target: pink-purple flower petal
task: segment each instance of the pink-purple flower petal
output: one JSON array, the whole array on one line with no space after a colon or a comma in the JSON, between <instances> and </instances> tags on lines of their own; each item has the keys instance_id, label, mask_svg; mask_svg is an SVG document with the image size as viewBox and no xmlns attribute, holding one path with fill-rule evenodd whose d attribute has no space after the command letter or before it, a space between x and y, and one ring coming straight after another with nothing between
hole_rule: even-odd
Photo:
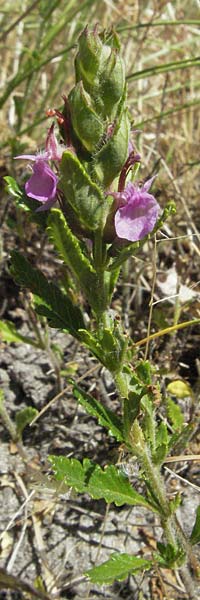
<instances>
[{"instance_id":1,"label":"pink-purple flower petal","mask_svg":"<svg viewBox=\"0 0 200 600\"><path fill-rule=\"evenodd\" d=\"M149 194L147 190L148 190L152 182L153 178L140 188L129 182L126 188L122 192L115 195L119 203L119 207L115 215L115 229L118 237L133 242L138 241L142 239L153 230L159 215L160 209L159 205L153 195Z\"/></svg>"},{"instance_id":2,"label":"pink-purple flower petal","mask_svg":"<svg viewBox=\"0 0 200 600\"><path fill-rule=\"evenodd\" d=\"M58 178L51 169L48 165L43 159L37 158L33 166L33 173L29 180L25 184L26 195L41 202L46 202L55 198L57 186Z\"/></svg>"}]
</instances>

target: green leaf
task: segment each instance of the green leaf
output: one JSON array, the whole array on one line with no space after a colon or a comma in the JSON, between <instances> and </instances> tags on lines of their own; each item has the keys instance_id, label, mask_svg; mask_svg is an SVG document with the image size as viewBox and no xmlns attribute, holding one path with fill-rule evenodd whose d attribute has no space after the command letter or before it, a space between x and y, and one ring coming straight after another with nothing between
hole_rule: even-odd
<instances>
[{"instance_id":1,"label":"green leaf","mask_svg":"<svg viewBox=\"0 0 200 600\"><path fill-rule=\"evenodd\" d=\"M63 154L60 168L62 176L59 185L64 193L67 201L69 202L77 215L82 225L91 231L103 228L107 215L106 206L109 208L109 202L104 196L100 188L93 182L76 156L71 151L65 151Z\"/></svg>"},{"instance_id":2,"label":"green leaf","mask_svg":"<svg viewBox=\"0 0 200 600\"><path fill-rule=\"evenodd\" d=\"M41 347L38 341L33 340L33 339L26 336L20 334L15 327L14 323L13 323L9 321L0 321L0 338L4 341L8 343L26 343L36 347Z\"/></svg>"},{"instance_id":3,"label":"green leaf","mask_svg":"<svg viewBox=\"0 0 200 600\"><path fill-rule=\"evenodd\" d=\"M182 430L184 423L184 416L178 404L175 403L171 398L167 398L167 410L168 416L173 426L173 430L178 432Z\"/></svg>"},{"instance_id":4,"label":"green leaf","mask_svg":"<svg viewBox=\"0 0 200 600\"><path fill-rule=\"evenodd\" d=\"M100 343L99 342L93 334L89 331L84 329L80 329L79 331L80 337L81 335L81 340L91 351L98 359L103 364L104 364L103 359L103 355Z\"/></svg>"},{"instance_id":5,"label":"green leaf","mask_svg":"<svg viewBox=\"0 0 200 600\"><path fill-rule=\"evenodd\" d=\"M103 497L106 501L108 503L114 502L117 506L125 505L124 504L145 506L149 508L149 504L142 495L139 494L134 490L129 482L128 478L113 465L107 466L104 471L97 464L90 478L88 486L88 491L93 498L98 499Z\"/></svg>"},{"instance_id":6,"label":"green leaf","mask_svg":"<svg viewBox=\"0 0 200 600\"><path fill-rule=\"evenodd\" d=\"M38 412L35 408L31 407L27 407L17 412L15 418L16 428L18 437L21 437L23 431L26 426L39 414Z\"/></svg>"},{"instance_id":7,"label":"green leaf","mask_svg":"<svg viewBox=\"0 0 200 600\"><path fill-rule=\"evenodd\" d=\"M93 498L97 499L104 498L108 504L112 502L121 507L124 503L132 506L139 505L149 508L151 506L144 497L135 491L131 486L127 477L113 465L108 466L103 469L88 459L83 459L83 464L75 459L70 459L62 456L58 457L54 456L49 457L58 480L64 480L67 485L72 486L77 492L86 492Z\"/></svg>"},{"instance_id":8,"label":"green leaf","mask_svg":"<svg viewBox=\"0 0 200 600\"><path fill-rule=\"evenodd\" d=\"M197 508L196 514L196 518L190 538L190 541L192 545L194 545L200 542L200 504Z\"/></svg>"},{"instance_id":9,"label":"green leaf","mask_svg":"<svg viewBox=\"0 0 200 600\"><path fill-rule=\"evenodd\" d=\"M126 380L127 394L126 398L124 402L124 434L127 444L129 440L129 435L132 428L134 422L140 410L140 405L142 397L146 394L146 385L141 382L139 378L136 374L133 375L132 371L125 365L122 371L122 375L124 379L124 383Z\"/></svg>"},{"instance_id":10,"label":"green leaf","mask_svg":"<svg viewBox=\"0 0 200 600\"><path fill-rule=\"evenodd\" d=\"M169 503L170 515L174 514L180 506L181 502L182 502L182 498L181 493L177 493L172 499L170 499Z\"/></svg>"},{"instance_id":11,"label":"green leaf","mask_svg":"<svg viewBox=\"0 0 200 600\"><path fill-rule=\"evenodd\" d=\"M23 194L22 190L19 187L15 179L10 176L6 176L5 175L4 180L6 183L6 190L8 193L16 198L21 198L21 197Z\"/></svg>"},{"instance_id":12,"label":"green leaf","mask_svg":"<svg viewBox=\"0 0 200 600\"><path fill-rule=\"evenodd\" d=\"M169 444L169 436L166 423L162 422L157 426L156 433L156 450L154 453L153 459L155 464L162 464L164 461L168 452Z\"/></svg>"},{"instance_id":13,"label":"green leaf","mask_svg":"<svg viewBox=\"0 0 200 600\"><path fill-rule=\"evenodd\" d=\"M99 337L100 345L102 350L102 354L104 358L104 363L108 369L113 373L119 371L121 364L121 362L124 357L124 346L126 345L126 341L121 333L120 328L117 323L114 323L114 328L113 325L111 330L109 327L105 327L100 333Z\"/></svg>"},{"instance_id":14,"label":"green leaf","mask_svg":"<svg viewBox=\"0 0 200 600\"><path fill-rule=\"evenodd\" d=\"M183 563L185 559L185 554L182 548L180 547L175 547L171 544L170 543L164 544L161 542L157 542L157 547L159 551L159 555L156 556L156 557L161 565L162 566L168 568L176 568L180 567Z\"/></svg>"},{"instance_id":15,"label":"green leaf","mask_svg":"<svg viewBox=\"0 0 200 600\"><path fill-rule=\"evenodd\" d=\"M136 370L137 374L141 381L147 385L149 385L151 384L152 376L152 367L149 361L147 360L140 360L140 361L136 367Z\"/></svg>"},{"instance_id":16,"label":"green leaf","mask_svg":"<svg viewBox=\"0 0 200 600\"><path fill-rule=\"evenodd\" d=\"M81 311L78 307L73 305L71 301L64 292L61 291L57 286L52 283L49 283L48 281L41 271L35 268L21 255L14 250L11 255L12 259L11 272L17 283L30 289L35 296L37 313L47 317L50 326L66 330L74 336L80 339L79 332L78 333L79 328L84 328L84 323Z\"/></svg>"},{"instance_id":17,"label":"green leaf","mask_svg":"<svg viewBox=\"0 0 200 600\"><path fill-rule=\"evenodd\" d=\"M152 565L151 561L124 553L113 553L109 559L100 565L91 569L84 574L89 577L92 582L100 585L107 584L107 585L112 584L116 580L120 581L126 578L130 574L145 570L150 569Z\"/></svg>"},{"instance_id":18,"label":"green leaf","mask_svg":"<svg viewBox=\"0 0 200 600\"><path fill-rule=\"evenodd\" d=\"M107 428L109 430L109 434L115 437L119 442L124 440L122 427L122 423L119 417L113 412L104 406L94 398L90 395L85 392L75 385L74 388L74 394L78 401L85 409L89 414L97 418L100 425Z\"/></svg>"},{"instance_id":19,"label":"green leaf","mask_svg":"<svg viewBox=\"0 0 200 600\"><path fill-rule=\"evenodd\" d=\"M65 483L69 486L73 487L77 492L81 493L87 491L87 483L86 476L88 477L90 469L95 467L89 459L84 459L83 464L79 461L77 459L69 458L63 456L59 456L59 457L51 455L49 459L52 465L57 480L66 482Z\"/></svg>"},{"instance_id":20,"label":"green leaf","mask_svg":"<svg viewBox=\"0 0 200 600\"><path fill-rule=\"evenodd\" d=\"M47 231L50 239L54 244L60 256L76 277L90 302L93 308L95 303L95 295L94 291L96 286L96 274L88 258L83 253L79 241L69 228L64 216L59 209L52 209L48 219L48 227Z\"/></svg>"}]
</instances>

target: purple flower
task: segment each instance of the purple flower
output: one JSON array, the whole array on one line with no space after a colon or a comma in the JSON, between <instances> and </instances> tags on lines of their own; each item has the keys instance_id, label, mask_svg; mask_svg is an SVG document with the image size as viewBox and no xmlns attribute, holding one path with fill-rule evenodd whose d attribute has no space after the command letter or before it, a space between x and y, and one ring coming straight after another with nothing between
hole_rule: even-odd
<instances>
[{"instance_id":1,"label":"purple flower","mask_svg":"<svg viewBox=\"0 0 200 600\"><path fill-rule=\"evenodd\" d=\"M45 159L39 156L36 158L34 158L33 173L29 180L25 184L26 195L43 203L45 203L45 207L43 207L39 210L45 210L51 207L56 200L56 193L58 178L54 173L47 163Z\"/></svg>"},{"instance_id":2,"label":"purple flower","mask_svg":"<svg viewBox=\"0 0 200 600\"><path fill-rule=\"evenodd\" d=\"M134 242L140 240L152 231L155 225L159 215L160 209L159 205L153 195L149 194L148 192L155 177L152 177L141 187L130 182L128 183L126 188L121 192L117 192L113 194L120 204L115 215L115 229L118 237Z\"/></svg>"},{"instance_id":3,"label":"purple flower","mask_svg":"<svg viewBox=\"0 0 200 600\"><path fill-rule=\"evenodd\" d=\"M62 154L65 148L58 143L54 131L54 125L52 125L48 132L46 140L45 151L34 155L30 154L26 154L15 157L17 159L23 159L30 160L34 162L32 169L33 173L25 185L26 195L37 200L43 204L38 210L39 211L48 210L56 201L56 195L58 178L48 164L48 160L60 161L62 157Z\"/></svg>"}]
</instances>

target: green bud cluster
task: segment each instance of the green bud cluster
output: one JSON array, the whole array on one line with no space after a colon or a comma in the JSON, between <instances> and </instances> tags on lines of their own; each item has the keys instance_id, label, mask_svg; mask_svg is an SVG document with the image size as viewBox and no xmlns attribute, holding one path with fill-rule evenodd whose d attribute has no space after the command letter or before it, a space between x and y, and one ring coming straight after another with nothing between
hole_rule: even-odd
<instances>
[{"instance_id":1,"label":"green bud cluster","mask_svg":"<svg viewBox=\"0 0 200 600\"><path fill-rule=\"evenodd\" d=\"M125 105L126 97L125 72L124 62L121 57L118 39L113 31L105 41L98 33L96 28L90 33L87 28L81 33L78 42L78 52L75 59L76 84L70 93L68 99L73 143L80 159L87 162L90 176L103 186L107 188L119 174L127 158L130 129L130 124Z\"/></svg>"}]
</instances>

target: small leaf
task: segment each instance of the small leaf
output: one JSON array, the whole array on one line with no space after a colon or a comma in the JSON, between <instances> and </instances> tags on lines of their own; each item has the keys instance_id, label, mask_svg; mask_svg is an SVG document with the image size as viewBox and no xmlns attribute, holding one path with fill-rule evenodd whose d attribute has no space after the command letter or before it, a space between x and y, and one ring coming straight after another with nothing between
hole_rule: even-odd
<instances>
[{"instance_id":1,"label":"small leaf","mask_svg":"<svg viewBox=\"0 0 200 600\"><path fill-rule=\"evenodd\" d=\"M163 421L157 426L156 433L156 450L153 457L154 461L155 464L159 464L161 465L164 461L168 452L169 442L169 436L167 426Z\"/></svg>"},{"instance_id":2,"label":"small leaf","mask_svg":"<svg viewBox=\"0 0 200 600\"><path fill-rule=\"evenodd\" d=\"M170 513L171 515L176 512L180 505L182 500L181 493L177 493L171 500L170 498L170 505L169 503Z\"/></svg>"},{"instance_id":3,"label":"small leaf","mask_svg":"<svg viewBox=\"0 0 200 600\"><path fill-rule=\"evenodd\" d=\"M147 360L141 360L137 366L136 365L136 370L137 374L141 381L147 385L149 385L151 384L152 372L152 367L149 361Z\"/></svg>"},{"instance_id":4,"label":"small leaf","mask_svg":"<svg viewBox=\"0 0 200 600\"><path fill-rule=\"evenodd\" d=\"M116 579L120 581L126 578L129 574L134 573L148 569L150 569L152 565L151 561L124 553L113 553L109 559L100 565L91 569L85 573L90 579L94 583L101 585L106 584L108 585L113 583Z\"/></svg>"},{"instance_id":5,"label":"small leaf","mask_svg":"<svg viewBox=\"0 0 200 600\"><path fill-rule=\"evenodd\" d=\"M84 321L81 311L77 306L73 304L69 297L56 286L48 281L41 271L35 268L21 255L15 251L13 251L11 256L12 258L11 273L16 281L22 286L29 288L35 296L36 308L37 313L47 317L49 321L49 326L66 330L76 338L81 339L78 332L79 328L84 328Z\"/></svg>"},{"instance_id":6,"label":"small leaf","mask_svg":"<svg viewBox=\"0 0 200 600\"><path fill-rule=\"evenodd\" d=\"M200 504L197 508L196 514L196 518L190 538L190 541L192 545L194 545L200 542Z\"/></svg>"},{"instance_id":7,"label":"small leaf","mask_svg":"<svg viewBox=\"0 0 200 600\"><path fill-rule=\"evenodd\" d=\"M100 343L99 342L93 334L89 331L84 329L79 329L79 333L81 337L81 341L85 344L98 359L98 360L104 364L103 361L103 354Z\"/></svg>"},{"instance_id":8,"label":"small leaf","mask_svg":"<svg viewBox=\"0 0 200 600\"><path fill-rule=\"evenodd\" d=\"M8 193L16 198L21 198L21 197L23 194L22 190L19 187L15 179L10 176L6 176L5 175L4 180L6 183L6 190Z\"/></svg>"},{"instance_id":9,"label":"small leaf","mask_svg":"<svg viewBox=\"0 0 200 600\"><path fill-rule=\"evenodd\" d=\"M63 457L50 456L49 458L53 466L57 479L64 480L67 485L74 487L75 490L79 492L86 492L93 498L97 499L104 498L108 504L112 502L121 507L124 503L132 506L139 505L149 508L151 506L144 497L135 491L129 482L128 478L113 465L108 466L103 469L98 465L85 458L82 465L78 460Z\"/></svg>"},{"instance_id":10,"label":"small leaf","mask_svg":"<svg viewBox=\"0 0 200 600\"><path fill-rule=\"evenodd\" d=\"M146 394L146 385L144 385L136 374L133 374L129 367L125 365L122 372L124 379L124 383L126 380L127 391L127 395L126 399L124 403L124 435L127 443L129 439L129 435L135 420L138 415L140 409L140 405L142 397Z\"/></svg>"},{"instance_id":11,"label":"small leaf","mask_svg":"<svg viewBox=\"0 0 200 600\"><path fill-rule=\"evenodd\" d=\"M21 335L17 330L15 327L14 323L13 323L9 321L0 321L0 338L4 341L8 343L26 343L36 347L40 347L40 343L27 336Z\"/></svg>"},{"instance_id":12,"label":"small leaf","mask_svg":"<svg viewBox=\"0 0 200 600\"><path fill-rule=\"evenodd\" d=\"M38 415L38 411L35 408L31 407L27 407L17 412L15 418L16 428L18 437L21 437L23 431L26 426Z\"/></svg>"},{"instance_id":13,"label":"small leaf","mask_svg":"<svg viewBox=\"0 0 200 600\"><path fill-rule=\"evenodd\" d=\"M94 398L90 395L85 392L75 385L74 388L74 394L80 403L86 410L89 414L97 418L100 425L107 428L109 431L110 435L112 435L119 441L123 441L123 436L122 425L121 421L116 414L104 406Z\"/></svg>"},{"instance_id":14,"label":"small leaf","mask_svg":"<svg viewBox=\"0 0 200 600\"><path fill-rule=\"evenodd\" d=\"M184 421L184 416L178 404L175 403L171 398L167 398L167 412L170 420L171 420L173 427L174 431L181 431L183 427Z\"/></svg>"},{"instance_id":15,"label":"small leaf","mask_svg":"<svg viewBox=\"0 0 200 600\"><path fill-rule=\"evenodd\" d=\"M169 383L167 387L167 391L171 394L175 396L179 399L183 399L186 397L191 397L192 395L192 390L189 384L188 383L181 380L177 380Z\"/></svg>"},{"instance_id":16,"label":"small leaf","mask_svg":"<svg viewBox=\"0 0 200 600\"><path fill-rule=\"evenodd\" d=\"M159 555L156 556L156 557L161 565L162 566L168 568L176 568L180 567L183 563L185 559L185 554L182 548L180 547L175 547L171 544L170 543L164 544L160 542L157 542L157 547L159 551Z\"/></svg>"}]
</instances>

